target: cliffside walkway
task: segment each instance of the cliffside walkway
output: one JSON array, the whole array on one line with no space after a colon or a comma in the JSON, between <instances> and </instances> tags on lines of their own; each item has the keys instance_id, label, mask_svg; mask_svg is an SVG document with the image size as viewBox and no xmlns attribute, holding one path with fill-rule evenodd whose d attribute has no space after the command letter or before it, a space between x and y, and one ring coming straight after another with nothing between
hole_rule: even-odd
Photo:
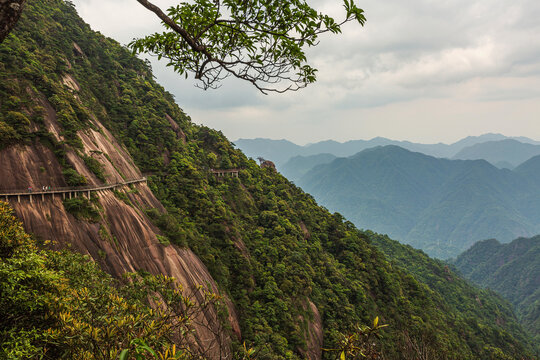
<instances>
[{"instance_id":1,"label":"cliffside walkway","mask_svg":"<svg viewBox=\"0 0 540 360\"><path fill-rule=\"evenodd\" d=\"M90 194L93 192L114 189L124 186L137 183L146 183L147 179L148 178L144 177L143 178L130 180L113 184L108 184L93 186L65 187L56 188L49 190L18 190L0 190L0 199L4 199L8 201L17 197L17 202L21 202L21 197L29 197L30 202L33 203L33 197L41 196L43 202L45 199L45 195L51 195L52 199L54 199L55 194L61 195L63 199L75 197L80 193L90 198Z\"/></svg>"},{"instance_id":2,"label":"cliffside walkway","mask_svg":"<svg viewBox=\"0 0 540 360\"><path fill-rule=\"evenodd\" d=\"M243 169L239 168L237 169L224 169L218 170L214 169L210 169L210 172L216 175L216 177L220 178L224 177L228 174L233 177L238 177L239 175L239 171Z\"/></svg>"}]
</instances>

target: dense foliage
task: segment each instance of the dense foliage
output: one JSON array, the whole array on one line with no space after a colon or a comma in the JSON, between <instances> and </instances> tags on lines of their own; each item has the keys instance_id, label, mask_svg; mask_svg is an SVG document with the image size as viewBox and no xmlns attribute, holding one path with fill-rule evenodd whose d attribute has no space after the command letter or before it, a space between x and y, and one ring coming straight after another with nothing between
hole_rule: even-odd
<instances>
[{"instance_id":1,"label":"dense foliage","mask_svg":"<svg viewBox=\"0 0 540 360\"><path fill-rule=\"evenodd\" d=\"M168 66L172 66L178 74L192 74L201 84L204 89L220 87L220 81L227 77L232 76L249 82L262 92L296 90L316 81L316 70L307 63L305 48L318 45L318 36L324 32L339 33L343 24L350 21L355 21L363 25L365 21L363 10L357 7L353 0L344 0L345 19L339 23L329 16L312 8L308 2L301 0L262 1L254 0L228 0L218 1L198 0L183 2L169 8L166 14L149 0L138 0L138 2L153 12L161 19L166 31L161 34L157 33L134 41L130 44L136 52L150 52L168 60Z\"/></svg>"},{"instance_id":2,"label":"dense foliage","mask_svg":"<svg viewBox=\"0 0 540 360\"><path fill-rule=\"evenodd\" d=\"M453 260L454 264L464 276L480 286L489 288L497 292L506 298L514 305L517 315L527 330L534 334L536 343L540 343L540 237L520 238L504 245L495 240L487 240L479 242Z\"/></svg>"},{"instance_id":3,"label":"dense foliage","mask_svg":"<svg viewBox=\"0 0 540 360\"><path fill-rule=\"evenodd\" d=\"M153 80L149 67L115 42L91 31L77 15L71 4L58 0L35 0L29 4L17 30L0 46L1 77L0 106L3 116L0 122L11 126L9 144L50 140L38 117L31 120L38 98L46 97L60 117L67 142L61 145L76 149L80 143L75 130L93 126L91 119L97 118L125 145L143 172L152 173L148 184L170 213L163 215L147 210L166 236L163 240L192 248L206 265L223 293L229 296L236 308L244 341L254 348L258 359L302 359L311 345L308 340L315 317L310 305L314 303L321 315L326 349L343 341L342 334L354 333L360 324L371 324L376 315L388 326L382 332L381 349L388 359L403 358L405 353L414 354L409 344L420 344L441 359L518 359L528 354L530 348L524 334L510 312L500 311L501 323L493 323L481 310L469 312L448 303L444 295L402 269L395 266L371 244L371 240L338 214L332 214L317 205L313 199L270 168L263 169L236 149L220 132L192 124L166 91ZM30 125L18 128L4 115L16 109L29 119ZM216 178L210 169L239 169L239 177ZM456 287L456 298L468 299L488 295L472 288L467 293ZM68 75L77 82L80 90L74 90L62 82ZM70 204L74 210L90 211L86 204ZM23 105L15 105L8 100L13 93ZM488 298L485 302L498 304L498 298ZM464 321L468 313L475 317ZM237 342L237 350L244 348Z\"/></svg>"},{"instance_id":4,"label":"dense foliage","mask_svg":"<svg viewBox=\"0 0 540 360\"><path fill-rule=\"evenodd\" d=\"M409 272L418 280L425 284L434 292L433 297L437 299L444 298L444 306L442 300L440 305L447 308L449 312L456 313L455 322L469 322L473 319L481 318L493 323L500 323L504 317L513 317L510 305L503 301L491 290L480 291L471 284L459 276L453 267L442 261L431 258L421 251L414 249L410 246L401 244L384 236L368 231L365 232L376 246L384 252L393 263ZM515 286L519 287L524 281L528 284L528 290L536 289L534 276L527 276L538 272L539 267L528 264L523 264L523 268L529 269L524 273L516 273L517 277L522 276L522 282L514 278ZM485 248L474 253L486 259L491 259L490 264L479 265L477 269L482 268L482 273L492 275L495 271L494 264L500 263L500 258L494 258L492 252ZM466 339L473 339L478 336L478 332L491 331L478 323L461 333ZM464 261L467 253L460 255L460 264L475 268L476 264L473 256L469 257L470 262ZM496 331L488 335L494 338L504 336ZM475 280L471 273L467 273L469 279ZM529 253L529 259L534 258L534 254ZM507 258L513 258L513 254L507 254ZM478 244L493 242L489 240ZM531 333L538 333L538 329ZM539 263L537 256L535 262ZM527 330L532 330L530 325ZM535 252L538 253L538 245ZM497 290L496 286L491 289Z\"/></svg>"},{"instance_id":5,"label":"dense foliage","mask_svg":"<svg viewBox=\"0 0 540 360\"><path fill-rule=\"evenodd\" d=\"M190 324L197 312L204 311L203 307L215 305L219 299L208 293L208 301L200 306L195 306L188 297L183 296L173 279L142 274L131 274L128 282L120 284L102 271L87 257L66 250L59 252L41 249L34 239L24 232L22 225L14 216L7 203L0 202L0 359L104 359L117 360L122 353L126 354L125 359L134 359L137 353L145 359L195 359L197 354L188 347L187 337L191 328ZM148 304L149 298L155 304L162 304L151 308ZM180 338L174 334L184 334Z\"/></svg>"}]
</instances>

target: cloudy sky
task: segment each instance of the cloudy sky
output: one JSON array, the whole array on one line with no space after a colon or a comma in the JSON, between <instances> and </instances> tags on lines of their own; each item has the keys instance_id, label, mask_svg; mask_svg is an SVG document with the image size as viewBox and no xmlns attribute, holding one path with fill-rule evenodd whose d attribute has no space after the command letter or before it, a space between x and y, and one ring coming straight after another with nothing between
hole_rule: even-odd
<instances>
[{"instance_id":1,"label":"cloudy sky","mask_svg":"<svg viewBox=\"0 0 540 360\"><path fill-rule=\"evenodd\" d=\"M436 142L452 142L466 136L494 132L512 136L527 136L540 141L540 10L540 2L531 0L365 0L357 4L365 10L368 21L364 27L352 24L345 26L341 35L322 36L320 45L308 51L311 64L319 70L317 83L296 93L262 95L254 88L233 79L227 79L220 89L205 91L195 88L193 79L185 80L152 58L154 72L159 82L176 97L178 104L197 122L223 131L230 139L262 137L277 139L285 138L300 144L329 139L341 141L353 139L367 139L378 136L429 143ZM136 37L160 30L159 20L134 0L73 0L80 14L94 29L125 44ZM316 0L319 8L339 17L341 0ZM176 2L171 0L154 0L164 9Z\"/></svg>"}]
</instances>

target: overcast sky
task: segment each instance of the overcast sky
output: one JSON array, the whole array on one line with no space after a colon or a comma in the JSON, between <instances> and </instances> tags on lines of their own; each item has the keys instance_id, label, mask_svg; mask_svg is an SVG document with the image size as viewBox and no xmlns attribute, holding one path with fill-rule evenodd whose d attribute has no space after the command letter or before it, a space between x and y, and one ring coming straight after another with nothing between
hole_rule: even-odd
<instances>
[{"instance_id":1,"label":"overcast sky","mask_svg":"<svg viewBox=\"0 0 540 360\"><path fill-rule=\"evenodd\" d=\"M319 69L317 83L295 93L262 95L254 88L233 79L226 79L221 89L205 91L195 88L192 79L185 80L152 59L154 73L160 83L176 97L176 101L194 121L223 131L230 139L262 137L277 139L285 138L300 144L329 139L341 141L382 136L394 139L429 143L436 142L452 142L466 136L494 132L540 140L540 2L532 0L365 0L357 4L365 10L368 21L364 28L351 24L344 27L343 34L323 36L320 45L308 51L312 66ZM159 19L134 0L73 0L79 13L95 29L126 45L132 38L160 30ZM316 0L333 15L340 15L341 0ZM169 0L154 0L162 9L176 2Z\"/></svg>"}]
</instances>

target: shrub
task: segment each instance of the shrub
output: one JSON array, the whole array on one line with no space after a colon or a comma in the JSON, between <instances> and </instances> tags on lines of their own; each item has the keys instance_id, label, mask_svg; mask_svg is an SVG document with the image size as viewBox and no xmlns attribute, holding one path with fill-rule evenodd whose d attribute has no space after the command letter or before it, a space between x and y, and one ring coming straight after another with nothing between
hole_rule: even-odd
<instances>
[{"instance_id":1,"label":"shrub","mask_svg":"<svg viewBox=\"0 0 540 360\"><path fill-rule=\"evenodd\" d=\"M65 199L63 202L66 211L70 213L78 219L87 221L92 222L98 222L100 219L100 213L92 204L89 200L82 196L70 199Z\"/></svg>"},{"instance_id":2,"label":"shrub","mask_svg":"<svg viewBox=\"0 0 540 360\"><path fill-rule=\"evenodd\" d=\"M82 175L78 173L75 169L71 168L67 168L62 171L63 174L67 184L71 186L78 186L85 185L88 183L86 178Z\"/></svg>"}]
</instances>

